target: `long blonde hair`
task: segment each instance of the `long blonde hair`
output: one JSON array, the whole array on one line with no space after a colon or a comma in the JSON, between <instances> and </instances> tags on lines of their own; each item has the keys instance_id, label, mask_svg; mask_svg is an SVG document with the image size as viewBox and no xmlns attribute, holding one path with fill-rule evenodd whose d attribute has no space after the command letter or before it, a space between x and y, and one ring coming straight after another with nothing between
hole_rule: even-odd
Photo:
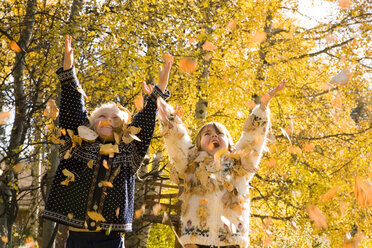
<instances>
[{"instance_id":1,"label":"long blonde hair","mask_svg":"<svg viewBox=\"0 0 372 248\"><path fill-rule=\"evenodd\" d=\"M231 152L235 151L235 147L231 136L229 132L225 126L218 122L209 122L202 126L197 135L194 142L199 152L200 150L201 152L201 141L202 133L206 127L212 126L218 134L222 133L226 135L228 140L228 151Z\"/></svg>"}]
</instances>

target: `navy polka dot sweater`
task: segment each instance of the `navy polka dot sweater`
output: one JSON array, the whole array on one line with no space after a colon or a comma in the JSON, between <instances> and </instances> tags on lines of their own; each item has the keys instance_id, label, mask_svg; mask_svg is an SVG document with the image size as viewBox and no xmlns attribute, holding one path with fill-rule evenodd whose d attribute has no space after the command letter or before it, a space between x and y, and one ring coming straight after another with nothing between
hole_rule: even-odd
<instances>
[{"instance_id":1,"label":"navy polka dot sweater","mask_svg":"<svg viewBox=\"0 0 372 248\"><path fill-rule=\"evenodd\" d=\"M148 98L142 111L135 115L131 125L142 128L138 135L141 141L134 140L128 144L121 142L119 146L119 151L112 159L108 156L99 154L100 146L99 139L93 143L83 142L81 146L77 145L71 149L73 143L69 135L62 136L66 143L60 149L61 160L56 172L47 200L45 210L42 217L66 225L81 228L88 228L95 231L96 228L107 229L114 231L128 232L132 231L134 196L135 172L140 165L148 149L154 130L157 110L156 98L160 96L164 98L169 97L169 91L164 94L156 87ZM82 95L79 90L80 86L74 68L65 71L61 68L56 72L61 83L61 96L59 121L61 128L73 130L77 135L77 128L82 125L89 125L88 115ZM60 185L67 178L62 170L66 169L74 174L75 180L70 182L66 185ZM88 212L100 213L104 219L90 218ZM101 181L112 181L113 187L103 187ZM64 156L67 150L71 150L71 157L64 160ZM88 166L88 162L93 161L93 166ZM103 161L107 162L107 166L103 166Z\"/></svg>"}]
</instances>

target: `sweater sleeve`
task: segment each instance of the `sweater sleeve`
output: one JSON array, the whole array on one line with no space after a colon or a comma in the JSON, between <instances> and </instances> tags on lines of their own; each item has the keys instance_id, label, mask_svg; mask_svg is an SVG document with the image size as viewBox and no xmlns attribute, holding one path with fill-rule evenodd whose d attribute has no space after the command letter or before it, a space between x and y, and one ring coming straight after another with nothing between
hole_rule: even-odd
<instances>
[{"instance_id":1,"label":"sweater sleeve","mask_svg":"<svg viewBox=\"0 0 372 248\"><path fill-rule=\"evenodd\" d=\"M253 176L258 167L262 155L265 142L267 136L270 123L270 111L268 107L266 110L262 110L258 104L253 110L249 117L245 121L242 134L239 140L236 145L236 150L242 153L241 158L242 166Z\"/></svg>"},{"instance_id":2,"label":"sweater sleeve","mask_svg":"<svg viewBox=\"0 0 372 248\"><path fill-rule=\"evenodd\" d=\"M146 103L142 111L141 111L134 116L131 126L141 127L141 130L137 136L141 141L133 140L134 144L137 148L138 153L137 155L142 158L145 156L151 141L154 132L156 119L157 110L156 99L161 96L163 99L167 99L170 95L169 91L162 93L160 89L156 85L153 91L146 100Z\"/></svg>"},{"instance_id":3,"label":"sweater sleeve","mask_svg":"<svg viewBox=\"0 0 372 248\"><path fill-rule=\"evenodd\" d=\"M60 67L56 72L56 73L61 84L61 96L60 105L59 126L66 129L70 129L77 132L77 128L81 125L86 125L89 123L87 110L85 108L85 102L82 93L83 92L76 75L74 66L72 68L65 71Z\"/></svg>"}]
</instances>

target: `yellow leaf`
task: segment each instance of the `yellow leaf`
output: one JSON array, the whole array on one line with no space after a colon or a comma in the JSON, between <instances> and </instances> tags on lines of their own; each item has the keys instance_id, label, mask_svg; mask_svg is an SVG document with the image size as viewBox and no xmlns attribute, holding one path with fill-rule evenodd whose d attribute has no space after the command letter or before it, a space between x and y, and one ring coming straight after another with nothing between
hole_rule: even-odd
<instances>
[{"instance_id":1,"label":"yellow leaf","mask_svg":"<svg viewBox=\"0 0 372 248\"><path fill-rule=\"evenodd\" d=\"M143 109L144 101L142 94L141 93L134 99L134 103L137 110L140 111Z\"/></svg>"},{"instance_id":2,"label":"yellow leaf","mask_svg":"<svg viewBox=\"0 0 372 248\"><path fill-rule=\"evenodd\" d=\"M210 42L208 41L207 41L202 45L202 49L208 51L212 51L216 49L218 47L214 45Z\"/></svg>"},{"instance_id":3,"label":"yellow leaf","mask_svg":"<svg viewBox=\"0 0 372 248\"><path fill-rule=\"evenodd\" d=\"M118 219L119 217L120 211L120 207L118 207L115 212L115 215Z\"/></svg>"},{"instance_id":4,"label":"yellow leaf","mask_svg":"<svg viewBox=\"0 0 372 248\"><path fill-rule=\"evenodd\" d=\"M86 95L84 90L82 89L80 85L75 89L84 97L85 100L89 100L88 99L87 95Z\"/></svg>"},{"instance_id":5,"label":"yellow leaf","mask_svg":"<svg viewBox=\"0 0 372 248\"><path fill-rule=\"evenodd\" d=\"M0 112L0 125L3 125L8 123L11 112L12 111L8 111L6 112Z\"/></svg>"},{"instance_id":6,"label":"yellow leaf","mask_svg":"<svg viewBox=\"0 0 372 248\"><path fill-rule=\"evenodd\" d=\"M94 160L90 160L87 164L87 167L91 169L92 169L94 164Z\"/></svg>"},{"instance_id":7,"label":"yellow leaf","mask_svg":"<svg viewBox=\"0 0 372 248\"><path fill-rule=\"evenodd\" d=\"M108 165L107 160L104 159L102 163L102 165L103 165L105 169L109 170L109 169Z\"/></svg>"},{"instance_id":8,"label":"yellow leaf","mask_svg":"<svg viewBox=\"0 0 372 248\"><path fill-rule=\"evenodd\" d=\"M56 105L55 100L51 99L47 102L47 105L45 109L44 110L44 116L48 117L49 118L53 118L51 119L56 120L58 116L59 112L59 110L57 106Z\"/></svg>"},{"instance_id":9,"label":"yellow leaf","mask_svg":"<svg viewBox=\"0 0 372 248\"><path fill-rule=\"evenodd\" d=\"M111 182L107 181L101 181L100 184L102 187L108 187L113 188L113 184Z\"/></svg>"},{"instance_id":10,"label":"yellow leaf","mask_svg":"<svg viewBox=\"0 0 372 248\"><path fill-rule=\"evenodd\" d=\"M206 198L203 198L199 200L199 204L203 204L207 205L209 202L210 201Z\"/></svg>"},{"instance_id":11,"label":"yellow leaf","mask_svg":"<svg viewBox=\"0 0 372 248\"><path fill-rule=\"evenodd\" d=\"M73 219L74 215L72 213L68 213L67 215L68 219Z\"/></svg>"},{"instance_id":12,"label":"yellow leaf","mask_svg":"<svg viewBox=\"0 0 372 248\"><path fill-rule=\"evenodd\" d=\"M188 57L185 57L180 60L179 66L182 71L186 73L193 73L196 69L197 65L195 61L192 59Z\"/></svg>"},{"instance_id":13,"label":"yellow leaf","mask_svg":"<svg viewBox=\"0 0 372 248\"><path fill-rule=\"evenodd\" d=\"M21 51L21 48L19 46L15 41L11 41L10 46L12 50L18 53L22 52Z\"/></svg>"},{"instance_id":14,"label":"yellow leaf","mask_svg":"<svg viewBox=\"0 0 372 248\"><path fill-rule=\"evenodd\" d=\"M72 155L71 154L71 150L67 150L64 156L65 161L66 160L69 159Z\"/></svg>"},{"instance_id":15,"label":"yellow leaf","mask_svg":"<svg viewBox=\"0 0 372 248\"><path fill-rule=\"evenodd\" d=\"M197 43L197 40L194 38L190 38L188 43L190 44L188 45L193 45Z\"/></svg>"},{"instance_id":16,"label":"yellow leaf","mask_svg":"<svg viewBox=\"0 0 372 248\"><path fill-rule=\"evenodd\" d=\"M100 213L92 211L88 211L87 215L93 220L98 222L100 221L104 222L106 221L104 217Z\"/></svg>"},{"instance_id":17,"label":"yellow leaf","mask_svg":"<svg viewBox=\"0 0 372 248\"><path fill-rule=\"evenodd\" d=\"M114 153L119 153L119 149L117 144L113 144L107 143L109 144L100 144L100 149L99 154L104 155L110 155L108 156L113 157Z\"/></svg>"},{"instance_id":18,"label":"yellow leaf","mask_svg":"<svg viewBox=\"0 0 372 248\"><path fill-rule=\"evenodd\" d=\"M131 112L127 109L123 107L120 103L117 103L117 107L122 111L121 116L122 114L121 118L124 124L128 124L131 123Z\"/></svg>"},{"instance_id":19,"label":"yellow leaf","mask_svg":"<svg viewBox=\"0 0 372 248\"><path fill-rule=\"evenodd\" d=\"M78 129L78 135L84 140L88 142L93 142L98 138L98 134L94 131L86 126L79 126Z\"/></svg>"},{"instance_id":20,"label":"yellow leaf","mask_svg":"<svg viewBox=\"0 0 372 248\"><path fill-rule=\"evenodd\" d=\"M311 220L313 220L315 225L318 227L325 229L327 229L328 228L327 223L327 219L326 217L318 207L311 205L309 205L306 209Z\"/></svg>"},{"instance_id":21,"label":"yellow leaf","mask_svg":"<svg viewBox=\"0 0 372 248\"><path fill-rule=\"evenodd\" d=\"M347 84L351 79L352 78L352 74L349 68L347 67L342 70L337 74L333 77L331 78L330 83L337 84L343 86Z\"/></svg>"}]
</instances>

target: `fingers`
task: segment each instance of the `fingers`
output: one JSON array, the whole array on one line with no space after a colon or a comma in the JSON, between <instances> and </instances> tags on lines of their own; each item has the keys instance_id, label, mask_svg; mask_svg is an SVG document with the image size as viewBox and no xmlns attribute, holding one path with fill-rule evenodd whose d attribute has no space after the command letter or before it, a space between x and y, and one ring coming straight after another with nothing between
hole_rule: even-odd
<instances>
[{"instance_id":1,"label":"fingers","mask_svg":"<svg viewBox=\"0 0 372 248\"><path fill-rule=\"evenodd\" d=\"M147 83L143 81L142 83L142 87L144 92L149 95L151 94L154 88L154 86L149 84L145 84Z\"/></svg>"}]
</instances>

